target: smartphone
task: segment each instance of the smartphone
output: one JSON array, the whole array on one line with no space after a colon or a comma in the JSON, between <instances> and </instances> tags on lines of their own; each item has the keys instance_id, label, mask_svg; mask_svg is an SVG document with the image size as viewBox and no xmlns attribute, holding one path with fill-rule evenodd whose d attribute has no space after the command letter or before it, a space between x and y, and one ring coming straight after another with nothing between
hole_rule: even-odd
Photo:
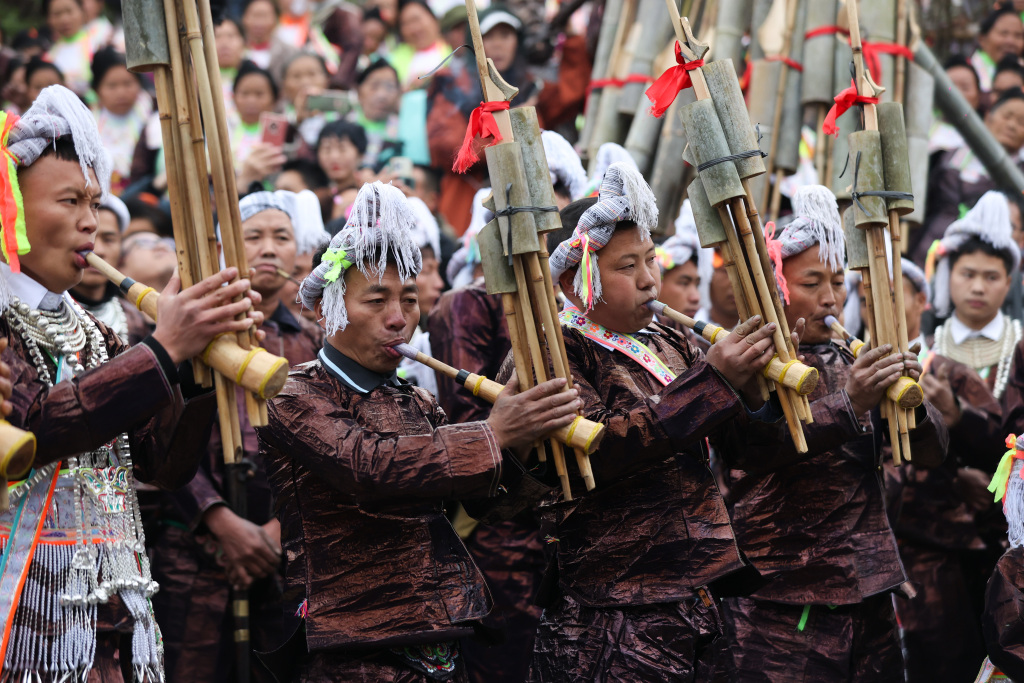
<instances>
[{"instance_id":1,"label":"smartphone","mask_svg":"<svg viewBox=\"0 0 1024 683\"><path fill-rule=\"evenodd\" d=\"M403 181L410 189L415 189L415 178L413 174L414 165L411 159L407 157L393 157L387 161L385 169L396 178Z\"/></svg>"},{"instance_id":2,"label":"smartphone","mask_svg":"<svg viewBox=\"0 0 1024 683\"><path fill-rule=\"evenodd\" d=\"M352 100L349 92L338 90L327 90L317 94L308 96L306 100L306 107L307 111L332 112L337 112L342 116L346 115L352 108Z\"/></svg>"},{"instance_id":3,"label":"smartphone","mask_svg":"<svg viewBox=\"0 0 1024 683\"><path fill-rule=\"evenodd\" d=\"M262 112L260 116L261 140L264 143L278 147L284 146L288 128L288 121L285 115L272 112Z\"/></svg>"}]
</instances>

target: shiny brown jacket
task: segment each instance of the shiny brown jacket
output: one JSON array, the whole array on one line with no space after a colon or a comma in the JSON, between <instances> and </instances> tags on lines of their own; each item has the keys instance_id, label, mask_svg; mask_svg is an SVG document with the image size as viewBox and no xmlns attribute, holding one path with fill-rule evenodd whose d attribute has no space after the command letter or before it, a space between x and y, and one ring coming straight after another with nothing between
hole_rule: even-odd
<instances>
[{"instance_id":1,"label":"shiny brown jacket","mask_svg":"<svg viewBox=\"0 0 1024 683\"><path fill-rule=\"evenodd\" d=\"M752 593L753 598L793 604L852 604L897 586L906 580L884 502L881 461L883 440L889 434L874 410L858 420L844 389L853 359L848 350L837 345L803 345L800 349L808 365L818 368L821 380L810 398L814 423L804 426L809 453L798 455L783 419L774 424L752 423L747 429L727 431L719 442L721 454L730 467L730 501L734 528L741 548L765 582ZM918 411L917 427L910 435L915 465L935 468L947 451L948 435L939 412L927 402Z\"/></svg>"},{"instance_id":2,"label":"shiny brown jacket","mask_svg":"<svg viewBox=\"0 0 1024 683\"><path fill-rule=\"evenodd\" d=\"M999 560L987 586L982 626L990 659L1001 671L1014 680L1024 680L1024 548L1011 548Z\"/></svg>"},{"instance_id":3,"label":"shiny brown jacket","mask_svg":"<svg viewBox=\"0 0 1024 683\"><path fill-rule=\"evenodd\" d=\"M491 604L483 579L445 515L442 501L498 495L500 485L517 491L490 427L484 422L451 425L428 392L407 384L384 384L363 395L334 379L318 360L293 369L285 389L269 404L270 425L257 429L261 453L275 497L276 513L281 522L288 588L304 587L308 608L306 635L308 650L436 642L469 634L471 622L487 614Z\"/></svg>"},{"instance_id":4,"label":"shiny brown jacket","mask_svg":"<svg viewBox=\"0 0 1024 683\"><path fill-rule=\"evenodd\" d=\"M541 510L545 522L553 528L551 541L557 551L558 588L580 603L593 607L643 605L678 601L694 595L693 590L742 567L725 505L709 468L704 438L744 412L738 395L681 334L655 322L640 338L679 376L666 388L646 369L622 353L596 344L574 329L564 328L567 357L588 419L605 423L605 439L590 457L597 488L586 493L574 465L570 464L575 500L547 506ZM509 363L501 374L510 374Z\"/></svg>"}]
</instances>

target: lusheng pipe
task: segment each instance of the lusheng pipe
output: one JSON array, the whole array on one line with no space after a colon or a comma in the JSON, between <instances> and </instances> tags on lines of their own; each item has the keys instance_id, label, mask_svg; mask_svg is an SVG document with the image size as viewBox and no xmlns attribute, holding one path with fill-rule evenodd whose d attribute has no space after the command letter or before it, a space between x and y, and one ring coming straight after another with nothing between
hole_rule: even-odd
<instances>
[{"instance_id":1,"label":"lusheng pipe","mask_svg":"<svg viewBox=\"0 0 1024 683\"><path fill-rule=\"evenodd\" d=\"M900 409L911 409L920 406L924 399L923 391L918 383L911 378L903 376L887 389L887 397L897 404ZM842 324L833 316L826 316L824 323L846 342L856 359L868 348L865 343L848 332Z\"/></svg>"},{"instance_id":2,"label":"lusheng pipe","mask_svg":"<svg viewBox=\"0 0 1024 683\"><path fill-rule=\"evenodd\" d=\"M762 372L770 380L777 381L801 395L808 395L817 387L819 376L817 369L794 360L787 364L782 362L776 354ZM727 336L729 332L722 327L709 322L694 319L656 300L647 303L647 307L658 315L667 317L687 327L712 344Z\"/></svg>"},{"instance_id":3,"label":"lusheng pipe","mask_svg":"<svg viewBox=\"0 0 1024 683\"><path fill-rule=\"evenodd\" d=\"M232 378L239 385L263 399L272 398L278 394L287 380L288 363L285 358L275 356L258 347L248 350L241 348L234 335L219 335L209 344L201 355L202 361L225 377ZM87 262L116 285L129 301L135 304L138 309L155 320L157 319L157 306L160 295L153 289L126 276L94 253L90 252L86 256Z\"/></svg>"},{"instance_id":4,"label":"lusheng pipe","mask_svg":"<svg viewBox=\"0 0 1024 683\"><path fill-rule=\"evenodd\" d=\"M392 347L405 357L424 364L437 372L454 380L481 398L493 404L501 392L505 389L505 385L469 371L457 369L421 352L407 344L399 344ZM573 422L552 432L551 436L560 442L575 449L581 449L588 455L596 449L604 435L605 428L603 424L588 420L578 415Z\"/></svg>"}]
</instances>

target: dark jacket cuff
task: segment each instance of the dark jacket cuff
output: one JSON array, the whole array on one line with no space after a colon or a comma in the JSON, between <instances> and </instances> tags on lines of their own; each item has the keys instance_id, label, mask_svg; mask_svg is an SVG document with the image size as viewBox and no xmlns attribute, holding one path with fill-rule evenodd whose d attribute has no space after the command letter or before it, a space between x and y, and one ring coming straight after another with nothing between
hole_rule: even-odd
<instances>
[{"instance_id":1,"label":"dark jacket cuff","mask_svg":"<svg viewBox=\"0 0 1024 683\"><path fill-rule=\"evenodd\" d=\"M153 352L166 379L169 385L174 386L179 380L177 367L163 346L151 334L139 342L150 348Z\"/></svg>"}]
</instances>

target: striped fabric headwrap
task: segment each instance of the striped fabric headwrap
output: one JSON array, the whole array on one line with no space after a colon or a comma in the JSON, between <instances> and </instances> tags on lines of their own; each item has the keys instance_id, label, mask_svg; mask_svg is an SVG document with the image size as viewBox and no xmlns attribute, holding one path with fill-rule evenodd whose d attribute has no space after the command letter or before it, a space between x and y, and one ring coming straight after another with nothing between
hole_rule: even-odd
<instances>
[{"instance_id":1,"label":"striped fabric headwrap","mask_svg":"<svg viewBox=\"0 0 1024 683\"><path fill-rule=\"evenodd\" d=\"M602 182L598 201L581 215L572 237L560 243L550 258L550 266L553 278L558 279L562 273L578 265L574 283L574 291L582 300L585 312L590 311L601 298L602 293L597 252L608 243L615 231L617 222L633 221L646 239L658 222L658 210L653 192L643 177L635 167L625 163L616 163L609 167Z\"/></svg>"}]
</instances>

